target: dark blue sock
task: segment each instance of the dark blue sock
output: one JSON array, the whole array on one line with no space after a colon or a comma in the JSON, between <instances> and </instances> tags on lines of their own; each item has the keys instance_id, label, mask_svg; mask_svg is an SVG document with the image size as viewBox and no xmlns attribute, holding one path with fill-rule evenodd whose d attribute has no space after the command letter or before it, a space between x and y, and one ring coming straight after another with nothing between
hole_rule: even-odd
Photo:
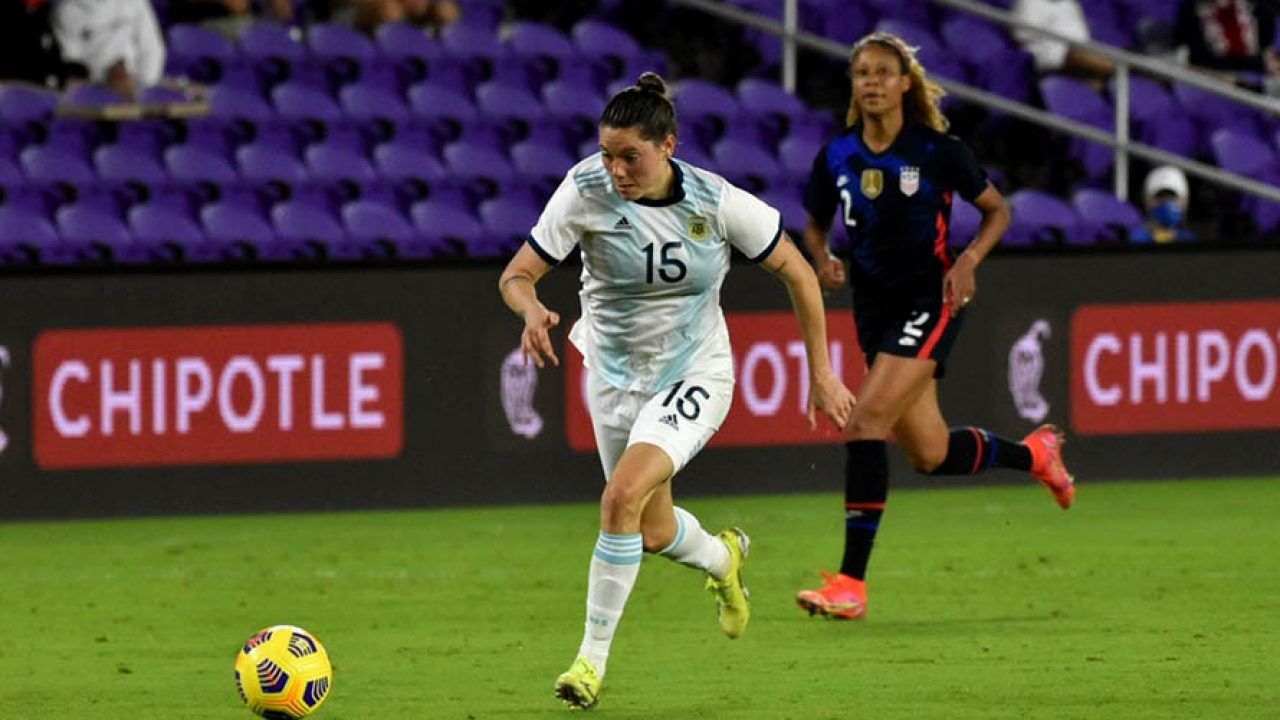
<instances>
[{"instance_id":1,"label":"dark blue sock","mask_svg":"<svg viewBox=\"0 0 1280 720\"><path fill-rule=\"evenodd\" d=\"M949 437L948 452L942 463L929 474L934 475L973 475L992 467L999 467L1025 471L1029 471L1032 465L1031 452L1025 445L993 435L980 428L964 427L952 429Z\"/></svg>"},{"instance_id":2,"label":"dark blue sock","mask_svg":"<svg viewBox=\"0 0 1280 720\"><path fill-rule=\"evenodd\" d=\"M841 566L841 573L859 579L865 579L866 569L887 497L888 483L888 472L886 442L880 440L860 440L847 443L845 507L846 511L846 526L844 554Z\"/></svg>"}]
</instances>

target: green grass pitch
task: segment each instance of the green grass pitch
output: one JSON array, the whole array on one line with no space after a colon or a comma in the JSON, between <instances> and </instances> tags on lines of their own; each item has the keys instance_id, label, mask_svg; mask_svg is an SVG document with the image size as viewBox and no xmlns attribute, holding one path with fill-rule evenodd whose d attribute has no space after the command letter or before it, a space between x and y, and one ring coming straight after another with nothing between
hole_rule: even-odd
<instances>
[{"instance_id":1,"label":"green grass pitch","mask_svg":"<svg viewBox=\"0 0 1280 720\"><path fill-rule=\"evenodd\" d=\"M871 569L871 615L865 622L841 623L809 618L793 605L792 594L838 560L842 514L835 494L696 499L685 502L711 530L739 523L755 540L745 574L755 601L751 627L739 641L722 638L698 572L647 557L617 638L597 715L612 718L836 719L999 718L1280 718L1280 478L1082 485L1076 509L1063 513L1038 486L901 490L892 495ZM597 508L578 505L440 511L0 524L0 718L170 719L249 718L235 694L231 665L239 644L260 627L284 622L309 628L325 643L335 663L334 695L316 717L331 720L386 718L514 719L564 717L568 712L552 696L552 681L572 661L581 633L587 565L597 526Z\"/></svg>"}]
</instances>

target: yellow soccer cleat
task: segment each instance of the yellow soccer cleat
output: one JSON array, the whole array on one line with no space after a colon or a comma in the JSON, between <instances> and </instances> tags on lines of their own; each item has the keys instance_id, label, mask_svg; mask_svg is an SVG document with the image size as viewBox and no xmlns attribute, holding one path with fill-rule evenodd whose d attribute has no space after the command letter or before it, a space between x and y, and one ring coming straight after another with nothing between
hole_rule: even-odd
<instances>
[{"instance_id":1,"label":"yellow soccer cleat","mask_svg":"<svg viewBox=\"0 0 1280 720\"><path fill-rule=\"evenodd\" d=\"M725 543L730 555L730 568L724 579L707 578L706 588L716 596L718 617L723 632L731 639L741 636L747 626L750 616L750 603L749 594L742 577L742 569L749 551L750 539L741 529L733 527L719 533L718 538Z\"/></svg>"},{"instance_id":2,"label":"yellow soccer cleat","mask_svg":"<svg viewBox=\"0 0 1280 720\"><path fill-rule=\"evenodd\" d=\"M558 677L555 683L555 695L573 709L590 710L596 705L601 684L601 680L593 663L584 656L578 656L569 669Z\"/></svg>"}]
</instances>

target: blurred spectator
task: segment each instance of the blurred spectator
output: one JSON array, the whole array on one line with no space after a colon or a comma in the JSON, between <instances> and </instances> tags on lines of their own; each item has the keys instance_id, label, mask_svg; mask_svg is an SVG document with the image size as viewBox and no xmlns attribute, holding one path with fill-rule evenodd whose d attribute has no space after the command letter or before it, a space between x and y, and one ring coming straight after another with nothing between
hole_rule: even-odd
<instances>
[{"instance_id":1,"label":"blurred spectator","mask_svg":"<svg viewBox=\"0 0 1280 720\"><path fill-rule=\"evenodd\" d=\"M1133 230L1130 235L1130 242L1136 244L1157 244L1195 241L1197 236L1186 225L1186 216L1189 194L1187 178L1181 169L1167 164L1152 169L1144 181L1144 201L1147 219L1144 225Z\"/></svg>"},{"instance_id":2,"label":"blurred spectator","mask_svg":"<svg viewBox=\"0 0 1280 720\"><path fill-rule=\"evenodd\" d=\"M1183 58L1193 66L1222 73L1224 80L1260 89L1264 85L1277 86L1276 81L1266 82L1267 77L1280 78L1280 59L1272 45L1276 35L1276 10L1269 0L1181 0L1174 29L1174 44L1185 54Z\"/></svg>"},{"instance_id":3,"label":"blurred spectator","mask_svg":"<svg viewBox=\"0 0 1280 720\"><path fill-rule=\"evenodd\" d=\"M87 68L89 81L103 85L126 98L133 99L141 88L156 84L161 78L165 60L165 48L157 20L149 0L59 0L53 8L53 28L66 59L81 63Z\"/></svg>"},{"instance_id":4,"label":"blurred spectator","mask_svg":"<svg viewBox=\"0 0 1280 720\"><path fill-rule=\"evenodd\" d=\"M312 5L318 20L340 22L371 33L381 24L389 22L407 22L437 31L459 19L461 13L458 4L452 0L320 0Z\"/></svg>"},{"instance_id":5,"label":"blurred spectator","mask_svg":"<svg viewBox=\"0 0 1280 720\"><path fill-rule=\"evenodd\" d=\"M1100 83L1114 73L1114 65L1110 60L1085 49L1073 47L1065 42L1044 36L1029 30L1017 29L1014 35L1026 50L1033 55L1037 71L1043 73L1062 72ZM1076 41L1089 41L1091 36L1085 15L1078 0L1016 0L1012 9L1013 16L1022 22L1041 27Z\"/></svg>"},{"instance_id":6,"label":"blurred spectator","mask_svg":"<svg viewBox=\"0 0 1280 720\"><path fill-rule=\"evenodd\" d=\"M51 4L45 0L0 0L0 80L20 80L56 89L63 87L68 78L84 77L86 71L83 67L65 62L60 45L51 26Z\"/></svg>"},{"instance_id":7,"label":"blurred spectator","mask_svg":"<svg viewBox=\"0 0 1280 720\"><path fill-rule=\"evenodd\" d=\"M172 23L196 23L205 25L233 37L254 21L257 16L283 23L290 23L293 19L293 0L262 0L260 6L248 0L176 0L169 5L168 20Z\"/></svg>"}]
</instances>

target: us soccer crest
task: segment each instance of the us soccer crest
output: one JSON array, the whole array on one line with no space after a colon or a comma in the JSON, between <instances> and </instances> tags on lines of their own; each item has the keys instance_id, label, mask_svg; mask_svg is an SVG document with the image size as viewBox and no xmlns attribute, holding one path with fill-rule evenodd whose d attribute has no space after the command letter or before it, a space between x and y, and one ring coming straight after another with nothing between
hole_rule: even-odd
<instances>
[{"instance_id":1,"label":"us soccer crest","mask_svg":"<svg viewBox=\"0 0 1280 720\"><path fill-rule=\"evenodd\" d=\"M869 199L875 199L882 193L884 185L883 172L879 169L863 169L861 176L861 181L860 185L862 193Z\"/></svg>"},{"instance_id":2,"label":"us soccer crest","mask_svg":"<svg viewBox=\"0 0 1280 720\"><path fill-rule=\"evenodd\" d=\"M911 197L919 190L920 172L918 167L905 166L901 169L899 175L901 192L906 196Z\"/></svg>"},{"instance_id":3,"label":"us soccer crest","mask_svg":"<svg viewBox=\"0 0 1280 720\"><path fill-rule=\"evenodd\" d=\"M709 228L707 218L697 215L693 215L688 218L687 225L689 234L692 239L698 242L706 242L709 237Z\"/></svg>"}]
</instances>

